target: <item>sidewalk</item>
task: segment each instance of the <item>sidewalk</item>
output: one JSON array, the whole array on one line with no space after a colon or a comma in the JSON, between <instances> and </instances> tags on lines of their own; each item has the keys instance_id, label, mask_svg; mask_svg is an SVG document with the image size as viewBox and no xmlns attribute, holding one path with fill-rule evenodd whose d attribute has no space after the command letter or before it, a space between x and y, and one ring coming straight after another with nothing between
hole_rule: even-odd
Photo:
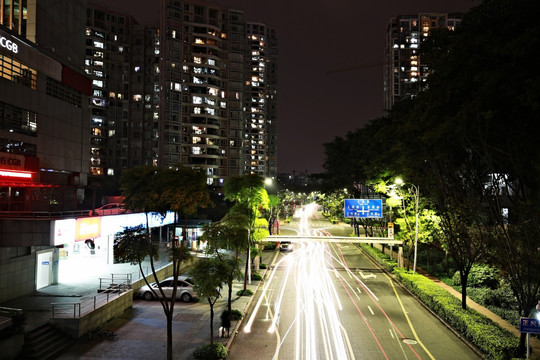
<instances>
[{"instance_id":1,"label":"sidewalk","mask_svg":"<svg viewBox=\"0 0 540 360\"><path fill-rule=\"evenodd\" d=\"M166 319L161 303L156 301L135 300L132 308L127 310L120 316L109 321L101 328L110 330L117 335L114 341L97 336L92 337L86 336L74 340L74 344L56 359L62 360L89 359L166 359L167 346ZM197 347L210 342L210 307L205 299L200 299L198 303L180 304L176 305L173 317L173 360L193 360L192 353ZM60 285L50 286L36 293L18 298L5 304L24 310L27 315L27 327L34 328L49 321L51 313L51 303L68 302L77 302L80 297L96 291L95 285L84 283L73 285ZM224 287L221 297L214 306L214 317L213 326L215 343L221 341L227 348L233 340L235 332L242 321L233 322L230 331L230 337L221 339L219 331L221 324L220 314L227 306L228 287ZM232 301L232 308L245 312L248 308L254 296L237 296L236 292L243 289L243 281L233 282ZM272 250L263 252L261 263L270 266L279 252ZM253 281L246 286L255 294L262 281ZM265 268L259 271L264 276Z\"/></svg>"},{"instance_id":2,"label":"sidewalk","mask_svg":"<svg viewBox=\"0 0 540 360\"><path fill-rule=\"evenodd\" d=\"M514 334L515 336L519 338L521 334L519 330L514 326L496 314L492 312L488 309L478 304L468 297L467 298L467 306L472 309L476 311L489 318L503 328ZM423 275L431 280L435 283L443 288L456 297L461 300L461 293L457 291L440 280L424 272ZM530 359L540 360L540 339L530 337L530 344L531 350Z\"/></svg>"},{"instance_id":3,"label":"sidewalk","mask_svg":"<svg viewBox=\"0 0 540 360\"><path fill-rule=\"evenodd\" d=\"M113 340L98 338L91 339L84 337L57 359L62 360L89 359L105 358L110 359L166 359L166 321L163 309L158 301L146 302L134 302L133 308L126 311L119 317L108 322L106 328L117 334L117 339ZM186 360L193 359L192 354L197 347L210 342L210 307L205 299L200 299L198 303L208 306L176 306L173 318L173 358L179 360ZM230 337L221 339L219 331L221 324L220 315L227 305L227 290L225 286L222 296L214 307L214 318L213 325L215 342L221 341L227 348L232 341L241 321L233 322L230 331ZM254 296L237 296L236 292L243 289L243 281L233 282L232 308L240 310L245 313ZM270 265L276 255L276 251L264 251L262 257L262 263ZM253 281L246 286L255 294L262 281ZM261 269L261 275L267 270Z\"/></svg>"}]
</instances>

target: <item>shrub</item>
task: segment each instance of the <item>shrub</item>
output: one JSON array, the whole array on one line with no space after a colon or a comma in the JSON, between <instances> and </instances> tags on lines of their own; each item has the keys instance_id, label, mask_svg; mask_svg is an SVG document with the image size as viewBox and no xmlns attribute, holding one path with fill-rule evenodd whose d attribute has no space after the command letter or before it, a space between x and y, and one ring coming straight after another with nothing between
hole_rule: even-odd
<instances>
[{"instance_id":1,"label":"shrub","mask_svg":"<svg viewBox=\"0 0 540 360\"><path fill-rule=\"evenodd\" d=\"M230 315L229 317L229 312L228 310L223 310L220 316L220 318L222 321L224 317L228 316L230 321L235 321L239 320L243 317L243 313L240 310L236 309L232 309Z\"/></svg>"},{"instance_id":2,"label":"shrub","mask_svg":"<svg viewBox=\"0 0 540 360\"><path fill-rule=\"evenodd\" d=\"M257 281L258 281L262 280L262 276L257 272L255 272L251 275L251 279Z\"/></svg>"},{"instance_id":3,"label":"shrub","mask_svg":"<svg viewBox=\"0 0 540 360\"><path fill-rule=\"evenodd\" d=\"M211 344L202 345L196 348L192 356L197 360L219 360L226 359L228 355L227 351L224 345L220 342L216 342Z\"/></svg>"},{"instance_id":4,"label":"shrub","mask_svg":"<svg viewBox=\"0 0 540 360\"><path fill-rule=\"evenodd\" d=\"M275 242L265 242L264 245L264 250L272 250L276 249L277 245L277 243Z\"/></svg>"},{"instance_id":5,"label":"shrub","mask_svg":"<svg viewBox=\"0 0 540 360\"><path fill-rule=\"evenodd\" d=\"M249 289L245 289L247 290L239 290L236 294L239 296L251 296L253 295L253 291Z\"/></svg>"},{"instance_id":6,"label":"shrub","mask_svg":"<svg viewBox=\"0 0 540 360\"><path fill-rule=\"evenodd\" d=\"M267 267L267 265L262 263L259 265L260 270L261 269L266 269Z\"/></svg>"},{"instance_id":7,"label":"shrub","mask_svg":"<svg viewBox=\"0 0 540 360\"><path fill-rule=\"evenodd\" d=\"M491 289L496 289L499 284L499 272L497 269L485 264L474 264L471 269L468 278L467 287L487 287ZM459 271L456 271L453 277L454 286L461 286L461 281Z\"/></svg>"},{"instance_id":8,"label":"shrub","mask_svg":"<svg viewBox=\"0 0 540 360\"><path fill-rule=\"evenodd\" d=\"M231 312L231 320L235 321L238 320L242 319L244 315L243 314L240 310L236 309L233 309Z\"/></svg>"}]
</instances>

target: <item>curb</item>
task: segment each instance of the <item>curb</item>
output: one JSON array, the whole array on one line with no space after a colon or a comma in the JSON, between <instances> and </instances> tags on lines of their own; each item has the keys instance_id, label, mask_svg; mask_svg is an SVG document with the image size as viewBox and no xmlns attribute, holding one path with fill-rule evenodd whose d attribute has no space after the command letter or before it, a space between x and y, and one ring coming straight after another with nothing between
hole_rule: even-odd
<instances>
[{"instance_id":1,"label":"curb","mask_svg":"<svg viewBox=\"0 0 540 360\"><path fill-rule=\"evenodd\" d=\"M275 251L274 259L272 261L272 265L267 265L267 267L263 272L262 276L263 280L260 280L256 287L254 294L250 298L244 309L244 315L236 324L233 330L232 335L228 340L226 346L225 346L227 350L228 351L233 341L238 333L238 330L243 322L243 321L247 314L247 310L249 309L257 291L262 283L265 282L265 279L267 271L274 264L276 259L279 252L280 251L276 250Z\"/></svg>"}]
</instances>

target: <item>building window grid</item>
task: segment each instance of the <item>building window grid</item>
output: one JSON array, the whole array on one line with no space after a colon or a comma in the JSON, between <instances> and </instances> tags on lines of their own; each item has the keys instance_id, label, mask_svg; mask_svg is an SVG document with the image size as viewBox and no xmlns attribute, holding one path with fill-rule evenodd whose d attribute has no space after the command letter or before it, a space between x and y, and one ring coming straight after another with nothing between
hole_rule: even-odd
<instances>
[{"instance_id":1,"label":"building window grid","mask_svg":"<svg viewBox=\"0 0 540 360\"><path fill-rule=\"evenodd\" d=\"M4 55L0 55L0 77L29 87L33 90L37 90L37 71L9 57Z\"/></svg>"},{"instance_id":2,"label":"building window grid","mask_svg":"<svg viewBox=\"0 0 540 360\"><path fill-rule=\"evenodd\" d=\"M81 107L82 101L81 94L67 86L51 78L47 78L46 90L47 94L58 99L66 102L77 107Z\"/></svg>"}]
</instances>

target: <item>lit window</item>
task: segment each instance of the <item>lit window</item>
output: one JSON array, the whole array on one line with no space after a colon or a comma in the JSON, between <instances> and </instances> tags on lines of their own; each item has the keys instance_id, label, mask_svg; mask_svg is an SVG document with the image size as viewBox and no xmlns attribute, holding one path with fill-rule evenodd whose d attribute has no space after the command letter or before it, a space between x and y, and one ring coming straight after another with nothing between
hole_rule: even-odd
<instances>
[{"instance_id":1,"label":"lit window","mask_svg":"<svg viewBox=\"0 0 540 360\"><path fill-rule=\"evenodd\" d=\"M200 60L202 60L201 57L194 57L193 60L194 63L197 64L201 64L202 61Z\"/></svg>"},{"instance_id":2,"label":"lit window","mask_svg":"<svg viewBox=\"0 0 540 360\"><path fill-rule=\"evenodd\" d=\"M93 80L92 82L94 86L99 87L103 87L103 81L99 80Z\"/></svg>"},{"instance_id":3,"label":"lit window","mask_svg":"<svg viewBox=\"0 0 540 360\"><path fill-rule=\"evenodd\" d=\"M192 149L192 153L196 155L202 154L201 153L201 148L199 147L193 147Z\"/></svg>"},{"instance_id":4,"label":"lit window","mask_svg":"<svg viewBox=\"0 0 540 360\"><path fill-rule=\"evenodd\" d=\"M196 38L195 40L195 44L204 44L204 43L203 39L199 38Z\"/></svg>"},{"instance_id":5,"label":"lit window","mask_svg":"<svg viewBox=\"0 0 540 360\"><path fill-rule=\"evenodd\" d=\"M94 47L104 49L104 44L102 42L94 41Z\"/></svg>"},{"instance_id":6,"label":"lit window","mask_svg":"<svg viewBox=\"0 0 540 360\"><path fill-rule=\"evenodd\" d=\"M142 99L142 95L140 94L134 94L133 96L133 100L136 101L141 101Z\"/></svg>"},{"instance_id":7,"label":"lit window","mask_svg":"<svg viewBox=\"0 0 540 360\"><path fill-rule=\"evenodd\" d=\"M202 97L197 96L193 96L193 104L202 104Z\"/></svg>"},{"instance_id":8,"label":"lit window","mask_svg":"<svg viewBox=\"0 0 540 360\"><path fill-rule=\"evenodd\" d=\"M195 114L200 114L201 112L201 108L199 107L194 107L193 112Z\"/></svg>"},{"instance_id":9,"label":"lit window","mask_svg":"<svg viewBox=\"0 0 540 360\"><path fill-rule=\"evenodd\" d=\"M208 65L214 66L216 65L216 61L213 59L208 59L207 61Z\"/></svg>"}]
</instances>

